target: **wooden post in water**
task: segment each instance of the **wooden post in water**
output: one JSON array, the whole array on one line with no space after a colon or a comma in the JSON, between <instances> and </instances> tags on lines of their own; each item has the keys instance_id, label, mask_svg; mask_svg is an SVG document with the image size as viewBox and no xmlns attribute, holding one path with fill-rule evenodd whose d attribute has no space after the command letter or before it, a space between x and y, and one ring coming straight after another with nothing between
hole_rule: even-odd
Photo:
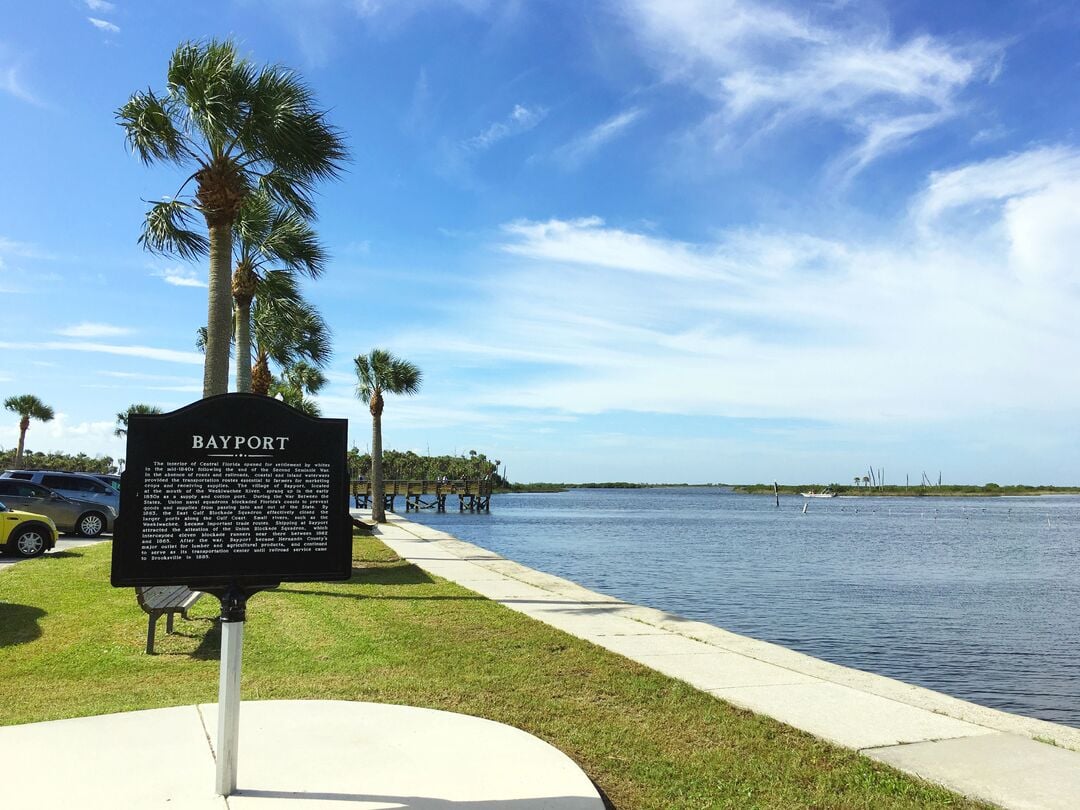
<instances>
[{"instance_id":1,"label":"wooden post in water","mask_svg":"<svg viewBox=\"0 0 1080 810\"><path fill-rule=\"evenodd\" d=\"M780 506L778 490L778 482L774 482L774 490L775 504L777 508Z\"/></svg>"}]
</instances>

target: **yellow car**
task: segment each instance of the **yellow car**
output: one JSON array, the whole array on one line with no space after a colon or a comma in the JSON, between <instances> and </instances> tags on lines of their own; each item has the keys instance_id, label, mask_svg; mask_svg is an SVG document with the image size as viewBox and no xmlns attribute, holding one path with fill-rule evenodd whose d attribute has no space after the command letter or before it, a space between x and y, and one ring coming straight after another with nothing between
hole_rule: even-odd
<instances>
[{"instance_id":1,"label":"yellow car","mask_svg":"<svg viewBox=\"0 0 1080 810\"><path fill-rule=\"evenodd\" d=\"M57 528L48 516L12 510L0 502L0 550L23 557L35 557L44 554L46 550L54 547L58 538Z\"/></svg>"}]
</instances>

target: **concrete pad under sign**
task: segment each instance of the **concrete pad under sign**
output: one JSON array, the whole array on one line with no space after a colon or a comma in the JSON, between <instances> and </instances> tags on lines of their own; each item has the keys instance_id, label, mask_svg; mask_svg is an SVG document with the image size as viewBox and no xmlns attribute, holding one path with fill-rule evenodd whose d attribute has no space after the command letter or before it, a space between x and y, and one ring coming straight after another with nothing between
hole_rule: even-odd
<instances>
[{"instance_id":1,"label":"concrete pad under sign","mask_svg":"<svg viewBox=\"0 0 1080 810\"><path fill-rule=\"evenodd\" d=\"M281 807L290 810L331 810L336 807L367 810L512 807L516 810L603 810L603 801L589 779L572 760L552 746L516 728L475 717L413 707L341 701L258 701L241 703L237 791L226 800L215 794L216 705L188 706L0 728L0 761L19 764L0 775L0 806L29 810L114 810L118 808L185 810L258 810Z\"/></svg>"},{"instance_id":2,"label":"concrete pad under sign","mask_svg":"<svg viewBox=\"0 0 1080 810\"><path fill-rule=\"evenodd\" d=\"M1008 734L990 734L976 737L929 742L869 750L862 752L877 760L933 781L946 784L968 795L1014 810L1075 810L1080 804L1080 753L1052 747L1020 736Z\"/></svg>"},{"instance_id":3,"label":"concrete pad under sign","mask_svg":"<svg viewBox=\"0 0 1080 810\"><path fill-rule=\"evenodd\" d=\"M762 713L827 740L851 748L859 749L933 740L989 734L992 730L892 700L828 682L819 681L815 683L711 689L710 693L741 707Z\"/></svg>"},{"instance_id":4,"label":"concrete pad under sign","mask_svg":"<svg viewBox=\"0 0 1080 810\"><path fill-rule=\"evenodd\" d=\"M181 707L0 727L0 762L5 763L0 780L0 806L21 810L112 810L116 808L139 808L143 810L227 810L224 799L214 794L214 762L207 744L207 736L196 706Z\"/></svg>"},{"instance_id":5,"label":"concrete pad under sign","mask_svg":"<svg viewBox=\"0 0 1080 810\"><path fill-rule=\"evenodd\" d=\"M451 806L476 808L510 806L518 810L602 810L603 803L591 782L568 756L522 730L481 718L415 707L336 701L269 701L242 703L238 791L228 799L231 810L242 810L279 807L298 810L344 806L374 810L407 807L411 810L438 810ZM216 705L201 706L208 729L216 723Z\"/></svg>"}]
</instances>

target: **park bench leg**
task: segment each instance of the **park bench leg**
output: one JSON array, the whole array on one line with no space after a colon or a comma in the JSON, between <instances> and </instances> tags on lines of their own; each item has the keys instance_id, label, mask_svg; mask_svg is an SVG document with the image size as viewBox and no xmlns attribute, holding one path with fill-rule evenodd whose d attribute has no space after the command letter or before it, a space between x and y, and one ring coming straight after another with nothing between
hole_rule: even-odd
<instances>
[{"instance_id":1,"label":"park bench leg","mask_svg":"<svg viewBox=\"0 0 1080 810\"><path fill-rule=\"evenodd\" d=\"M166 630L167 634L172 634L174 631L174 619L175 615L172 611L166 614Z\"/></svg>"},{"instance_id":2,"label":"park bench leg","mask_svg":"<svg viewBox=\"0 0 1080 810\"><path fill-rule=\"evenodd\" d=\"M146 653L151 655L154 654L154 644L156 629L156 624L158 616L152 612L149 617L148 626L146 650Z\"/></svg>"}]
</instances>

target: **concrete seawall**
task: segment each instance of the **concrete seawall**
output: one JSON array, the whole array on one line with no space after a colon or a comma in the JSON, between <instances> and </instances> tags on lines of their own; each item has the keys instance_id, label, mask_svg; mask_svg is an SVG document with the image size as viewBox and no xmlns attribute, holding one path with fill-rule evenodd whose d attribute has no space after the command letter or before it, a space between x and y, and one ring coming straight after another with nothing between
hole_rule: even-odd
<instances>
[{"instance_id":1,"label":"concrete seawall","mask_svg":"<svg viewBox=\"0 0 1080 810\"><path fill-rule=\"evenodd\" d=\"M717 627L596 593L570 581L522 565L443 532L390 515L390 523L379 526L376 535L399 555L428 572L449 579L497 602L692 685L733 704L773 718L970 796L1011 808L1077 808L1080 804L1080 729L999 711L886 677L837 665L770 643L732 633Z\"/></svg>"}]
</instances>

